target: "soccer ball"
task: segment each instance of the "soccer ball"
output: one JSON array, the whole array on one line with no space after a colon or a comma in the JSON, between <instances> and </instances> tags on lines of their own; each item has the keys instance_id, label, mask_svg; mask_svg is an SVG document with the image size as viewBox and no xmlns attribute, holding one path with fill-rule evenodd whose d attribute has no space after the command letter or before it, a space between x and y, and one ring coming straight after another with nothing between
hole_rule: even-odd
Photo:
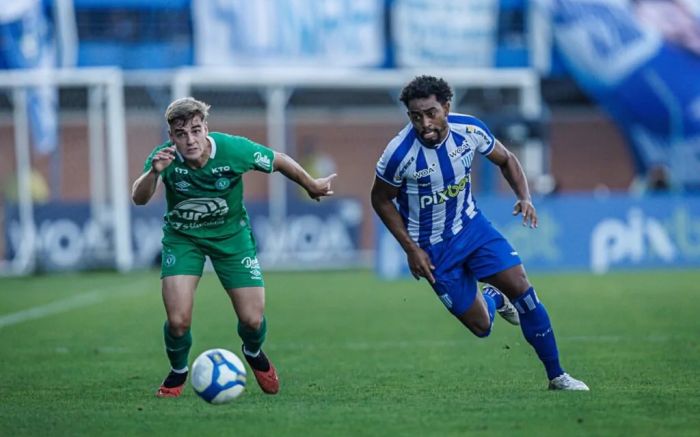
<instances>
[{"instance_id":1,"label":"soccer ball","mask_svg":"<svg viewBox=\"0 0 700 437\"><path fill-rule=\"evenodd\" d=\"M192 366L191 377L191 383L197 395L206 401L213 404L223 404L233 400L244 392L246 381L246 370L240 358L232 352L224 349L217 348L205 351L196 358Z\"/></svg>"}]
</instances>

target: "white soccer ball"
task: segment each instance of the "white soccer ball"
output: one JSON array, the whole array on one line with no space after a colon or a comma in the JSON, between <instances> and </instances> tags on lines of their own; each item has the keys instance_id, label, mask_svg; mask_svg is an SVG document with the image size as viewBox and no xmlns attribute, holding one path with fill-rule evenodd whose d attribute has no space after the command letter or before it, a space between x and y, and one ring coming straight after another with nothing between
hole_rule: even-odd
<instances>
[{"instance_id":1,"label":"white soccer ball","mask_svg":"<svg viewBox=\"0 0 700 437\"><path fill-rule=\"evenodd\" d=\"M191 383L197 395L206 401L213 404L222 404L232 401L243 393L246 383L246 370L242 361L236 354L225 349L217 348L205 351L196 358L191 368Z\"/></svg>"}]
</instances>

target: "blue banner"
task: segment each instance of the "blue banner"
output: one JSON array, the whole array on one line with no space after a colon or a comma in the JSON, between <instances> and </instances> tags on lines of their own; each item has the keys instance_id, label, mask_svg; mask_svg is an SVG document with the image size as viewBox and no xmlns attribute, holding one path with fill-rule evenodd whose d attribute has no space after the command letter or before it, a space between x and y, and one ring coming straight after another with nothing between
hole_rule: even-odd
<instances>
[{"instance_id":1,"label":"blue banner","mask_svg":"<svg viewBox=\"0 0 700 437\"><path fill-rule=\"evenodd\" d=\"M391 17L394 56L397 67L432 67L439 66L462 67L495 67L497 58L497 33L499 25L499 0L444 0L440 1L426 0L392 0Z\"/></svg>"},{"instance_id":2,"label":"blue banner","mask_svg":"<svg viewBox=\"0 0 700 437\"><path fill-rule=\"evenodd\" d=\"M571 74L613 117L622 129L633 149L639 171L643 172L656 165L664 165L670 168L673 182L686 188L700 188L700 66L700 18L677 2L631 2L612 0L538 0L539 4L547 9L551 16L555 42ZM659 7L658 11L650 13L648 7Z\"/></svg>"},{"instance_id":3,"label":"blue banner","mask_svg":"<svg viewBox=\"0 0 700 437\"><path fill-rule=\"evenodd\" d=\"M613 195L599 198L589 195L545 197L535 201L539 218L539 228L522 227L521 219L511 216L513 200L505 198L479 198L477 204L498 230L502 232L518 252L528 271L586 271L601 273L622 269L700 267L700 196L653 196L636 198L625 195ZM377 219L376 270L383 278L394 278L409 275L405 254L388 231Z\"/></svg>"},{"instance_id":4,"label":"blue banner","mask_svg":"<svg viewBox=\"0 0 700 437\"><path fill-rule=\"evenodd\" d=\"M267 202L248 202L247 207L258 247L258 257L264 268L333 268L357 265L360 261L360 231L363 219L361 203L355 199L335 198L319 202L302 202L290 204L288 214L283 223L273 223L267 216ZM50 202L34 206L37 259L38 268L43 271L67 271L114 267L113 230L108 222L90 214L90 205L85 202ZM131 206L132 238L135 267L142 268L156 265L160 260L164 204L157 202L144 206ZM22 232L16 205L7 205L5 220L6 259L13 258L22 244Z\"/></svg>"},{"instance_id":5,"label":"blue banner","mask_svg":"<svg viewBox=\"0 0 700 437\"><path fill-rule=\"evenodd\" d=\"M384 2L377 0L269 0L265 1L233 0L210 1L206 0L192 0L192 11L196 59L196 65L213 66L282 66L363 67L381 67L385 61L384 14Z\"/></svg>"}]
</instances>

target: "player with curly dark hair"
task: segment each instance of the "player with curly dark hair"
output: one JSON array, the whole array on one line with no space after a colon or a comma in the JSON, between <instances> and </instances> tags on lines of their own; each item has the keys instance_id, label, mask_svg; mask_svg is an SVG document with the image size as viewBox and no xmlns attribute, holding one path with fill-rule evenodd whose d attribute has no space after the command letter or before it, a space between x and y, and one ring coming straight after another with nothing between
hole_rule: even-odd
<instances>
[{"instance_id":1,"label":"player with curly dark hair","mask_svg":"<svg viewBox=\"0 0 700 437\"><path fill-rule=\"evenodd\" d=\"M561 367L555 338L548 314L529 281L517 252L491 224L477 207L471 191L471 165L477 151L498 166L517 198L512 214L523 216L523 225L537 227L537 215L531 199L527 181L517 157L494 137L486 125L475 117L450 112L452 91L443 79L430 76L418 76L403 89L400 98L406 107L410 123L389 143L377 164L375 181L371 193L372 206L406 253L410 270L416 279L423 277L427 279L438 297L452 314L477 337L487 337L490 333L496 311L511 324L519 324L526 340L532 345L545 368L549 381L549 388L555 390L588 390L586 384L570 376ZM477 281L487 283L482 292L478 292Z\"/></svg>"}]
</instances>

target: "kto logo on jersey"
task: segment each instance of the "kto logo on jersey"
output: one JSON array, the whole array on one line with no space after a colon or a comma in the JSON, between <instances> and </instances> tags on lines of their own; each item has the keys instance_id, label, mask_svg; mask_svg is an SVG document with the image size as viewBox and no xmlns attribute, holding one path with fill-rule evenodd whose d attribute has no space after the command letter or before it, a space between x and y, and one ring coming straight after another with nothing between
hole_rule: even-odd
<instances>
[{"instance_id":1,"label":"kto logo on jersey","mask_svg":"<svg viewBox=\"0 0 700 437\"><path fill-rule=\"evenodd\" d=\"M190 172L187 169L178 167L175 167L175 172L179 174L187 174Z\"/></svg>"},{"instance_id":2,"label":"kto logo on jersey","mask_svg":"<svg viewBox=\"0 0 700 437\"><path fill-rule=\"evenodd\" d=\"M450 185L444 190L435 192L429 195L420 196L420 208L424 208L430 205L435 205L444 203L453 198L457 197L465 188L470 179L470 176L466 176L457 183L458 184Z\"/></svg>"},{"instance_id":3,"label":"kto logo on jersey","mask_svg":"<svg viewBox=\"0 0 700 437\"><path fill-rule=\"evenodd\" d=\"M269 157L265 156L260 152L255 152L254 155L253 154L256 165L265 170L269 170L271 167L271 162Z\"/></svg>"},{"instance_id":4,"label":"kto logo on jersey","mask_svg":"<svg viewBox=\"0 0 700 437\"><path fill-rule=\"evenodd\" d=\"M230 166L218 166L220 167L215 167L212 169L212 173L214 174L218 174L231 171L231 170Z\"/></svg>"}]
</instances>

